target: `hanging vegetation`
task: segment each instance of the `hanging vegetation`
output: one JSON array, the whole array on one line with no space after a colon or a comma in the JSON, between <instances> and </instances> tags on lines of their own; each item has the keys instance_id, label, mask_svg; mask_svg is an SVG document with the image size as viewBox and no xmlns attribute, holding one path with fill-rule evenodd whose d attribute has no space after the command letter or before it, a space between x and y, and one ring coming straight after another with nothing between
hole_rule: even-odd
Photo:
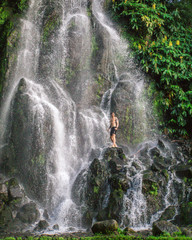
<instances>
[{"instance_id":1,"label":"hanging vegetation","mask_svg":"<svg viewBox=\"0 0 192 240\"><path fill-rule=\"evenodd\" d=\"M149 91L150 97L154 98L154 108L159 115L161 128L165 130L171 136L176 136L187 137L191 136L191 131L190 124L192 121L192 37L192 3L187 0L176 1L156 0L112 0L113 17L123 26L125 36L129 39L136 56L145 72L151 75L153 80L150 84Z\"/></svg>"},{"instance_id":2,"label":"hanging vegetation","mask_svg":"<svg viewBox=\"0 0 192 240\"><path fill-rule=\"evenodd\" d=\"M23 13L23 11L27 8L28 4L28 0L1 0L0 5L0 94L1 94L3 83L5 80L5 76L7 68L6 50L7 46L7 38L10 34L13 29L14 25L18 21L16 21L19 15Z\"/></svg>"}]
</instances>

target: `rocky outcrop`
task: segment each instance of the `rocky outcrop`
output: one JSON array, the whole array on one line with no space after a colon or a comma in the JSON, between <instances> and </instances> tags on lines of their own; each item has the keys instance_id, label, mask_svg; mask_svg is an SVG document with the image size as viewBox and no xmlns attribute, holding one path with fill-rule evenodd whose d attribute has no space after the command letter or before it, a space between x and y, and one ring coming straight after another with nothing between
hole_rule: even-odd
<instances>
[{"instance_id":1,"label":"rocky outcrop","mask_svg":"<svg viewBox=\"0 0 192 240\"><path fill-rule=\"evenodd\" d=\"M123 203L123 198L133 184L135 177L139 172L142 176L142 193L146 202L146 209L142 218L148 223L150 223L153 216L158 215L160 220L170 220L179 225L183 222L186 224L191 224L190 212L191 213L190 203L187 205L187 201L191 201L189 188L186 186L190 185L190 175L183 178L181 176L182 182L177 179L177 172L181 163L183 162L182 155L178 151L177 145L168 146L171 143L164 139L159 139L156 144L152 143L151 145L148 143L142 146L140 150L138 150L134 157L127 157L126 158L121 148L109 148L105 149L100 159L96 158L92 161L88 169L84 169L78 176L74 183L72 191L73 195L73 200L80 206L84 202L82 214L83 216L83 224L90 226L93 219L100 221L113 218L118 221L122 218L122 211L125 211L132 206L133 196L130 190L129 201ZM191 165L187 164L184 169L188 172L190 171ZM127 214L127 223L128 224L131 222ZM186 214L188 220L184 221L184 217ZM179 208L179 214L175 219L175 217ZM144 167L145 171L141 171ZM187 188L183 188L184 184ZM183 191L185 189L185 195Z\"/></svg>"},{"instance_id":2,"label":"rocky outcrop","mask_svg":"<svg viewBox=\"0 0 192 240\"><path fill-rule=\"evenodd\" d=\"M192 202L184 202L186 203L182 203L179 208L179 213L175 218L173 222L180 226L187 226L192 224Z\"/></svg>"},{"instance_id":3,"label":"rocky outcrop","mask_svg":"<svg viewBox=\"0 0 192 240\"><path fill-rule=\"evenodd\" d=\"M17 214L17 218L24 223L31 224L36 222L39 218L40 214L35 203L31 202L31 203L26 204L23 206L21 208Z\"/></svg>"},{"instance_id":4,"label":"rocky outcrop","mask_svg":"<svg viewBox=\"0 0 192 240\"><path fill-rule=\"evenodd\" d=\"M18 182L19 181L15 178L8 179L2 175L0 175L0 234L4 235L9 234L21 232L22 233L26 232L29 227L33 227L35 232L41 232L45 230L49 227L48 220L42 219L44 218L49 218L47 211L45 210L42 218L39 209L39 206L34 202L29 200L22 185ZM57 230L59 229L59 225L55 224L51 229ZM35 223L36 227L34 228Z\"/></svg>"},{"instance_id":5,"label":"rocky outcrop","mask_svg":"<svg viewBox=\"0 0 192 240\"><path fill-rule=\"evenodd\" d=\"M91 229L95 235L96 233L100 234L98 233L103 234L111 234L115 232L115 230L116 232L118 228L118 224L117 221L116 221L112 219L112 220L101 221L99 222L94 223Z\"/></svg>"},{"instance_id":6,"label":"rocky outcrop","mask_svg":"<svg viewBox=\"0 0 192 240\"><path fill-rule=\"evenodd\" d=\"M180 229L176 226L170 222L164 221L159 221L154 223L153 222L153 226L152 231L154 236L156 236L160 235L164 233L168 233L171 234L180 232Z\"/></svg>"},{"instance_id":7,"label":"rocky outcrop","mask_svg":"<svg viewBox=\"0 0 192 240\"><path fill-rule=\"evenodd\" d=\"M47 221L46 220L43 220L39 221L39 222L35 228L34 231L39 231L37 232L42 231L43 231L47 229L49 225Z\"/></svg>"},{"instance_id":8,"label":"rocky outcrop","mask_svg":"<svg viewBox=\"0 0 192 240\"><path fill-rule=\"evenodd\" d=\"M16 217L17 214L20 210L23 205L23 204L27 203L27 200L26 195L23 188L15 178L7 179L2 175L0 175L0 233L3 232L10 232L14 230L15 231L19 230L20 231L25 228L27 223L23 223L20 219Z\"/></svg>"},{"instance_id":9,"label":"rocky outcrop","mask_svg":"<svg viewBox=\"0 0 192 240\"><path fill-rule=\"evenodd\" d=\"M106 220L112 218L116 220L120 220L120 213L122 209L123 199L124 194L129 186L129 180L126 175L126 169L124 165L126 164L126 159L124 154L121 148L109 148L105 150L105 151L102 159L94 159L90 165L87 171L85 170L81 172L74 183L72 191L73 200L80 206L84 201L86 207L83 214L83 220L84 224L90 226L94 217L98 220Z\"/></svg>"},{"instance_id":10,"label":"rocky outcrop","mask_svg":"<svg viewBox=\"0 0 192 240\"><path fill-rule=\"evenodd\" d=\"M29 193L33 198L38 200L44 202L46 193L45 192L46 187L47 183L46 164L47 154L46 156L47 149L51 149L50 148L51 141L50 140L45 143L41 142L42 136L37 123L38 119L38 114L32 110L33 101L28 94L28 89L30 88L29 83L26 79L22 78L19 83L15 97L13 106L13 110L12 117L15 120L12 123L9 144L4 149L2 156L2 161L1 166L4 171L7 175L13 176L17 176L23 183L27 188ZM51 125L44 121L44 125L42 129L44 135L47 139L51 137L51 133L49 127Z\"/></svg>"}]
</instances>

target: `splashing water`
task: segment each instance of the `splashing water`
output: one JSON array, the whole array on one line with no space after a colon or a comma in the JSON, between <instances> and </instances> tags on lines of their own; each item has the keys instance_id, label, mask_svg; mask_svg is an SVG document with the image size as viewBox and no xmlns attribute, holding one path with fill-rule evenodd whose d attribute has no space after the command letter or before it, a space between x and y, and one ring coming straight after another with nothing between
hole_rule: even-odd
<instances>
[{"instance_id":1,"label":"splashing water","mask_svg":"<svg viewBox=\"0 0 192 240\"><path fill-rule=\"evenodd\" d=\"M46 190L43 196L44 202L31 191L31 196L41 204L43 208L47 208L51 218L50 223L59 223L61 231L70 231L71 227L76 229L81 227L81 208L72 201L71 190L74 181L80 171L89 165L89 159L92 149L98 149L101 153L104 148L109 145L109 138L107 130L109 121L109 116L114 104L125 97L117 94L127 88L134 101L129 100L135 110L133 122L139 133L145 140L149 135L150 129L148 125L147 110L147 102L143 96L144 86L144 77L142 73L135 65L131 57L127 42L122 39L103 11L103 1L93 0L91 8L92 21L87 8L89 2L74 0L68 1L60 0L52 5L59 13L59 23L53 35L44 44L42 38L44 29L49 19L46 19L46 1L31 0L26 19L21 20L21 35L16 66L8 81L8 86L5 93L4 101L1 107L1 130L0 143L2 149L11 143L9 137L14 124L11 117L14 112L14 102L18 95L23 99L27 98L26 108L31 128L31 135L36 136L35 147L26 141L25 146L29 152L28 158L24 156L21 165L28 159L29 164L37 159L46 168L45 179ZM121 221L128 221L131 227L140 228L148 225L145 217L146 207L146 202L142 192L142 171L146 168L137 158L136 160L142 169L132 178L132 188L128 190L124 198L124 213ZM97 75L104 76L107 83L100 99L98 97L98 86L96 86L95 79ZM102 34L101 43L103 52L93 58L94 39ZM28 176L30 170L30 164L22 174ZM109 189L102 205L105 206L109 196ZM23 78L24 90L20 91ZM170 203L167 199L166 207ZM93 61L100 63L94 65ZM33 150L37 148L38 154ZM51 16L56 16L54 11ZM97 65L97 70L92 66Z\"/></svg>"}]
</instances>

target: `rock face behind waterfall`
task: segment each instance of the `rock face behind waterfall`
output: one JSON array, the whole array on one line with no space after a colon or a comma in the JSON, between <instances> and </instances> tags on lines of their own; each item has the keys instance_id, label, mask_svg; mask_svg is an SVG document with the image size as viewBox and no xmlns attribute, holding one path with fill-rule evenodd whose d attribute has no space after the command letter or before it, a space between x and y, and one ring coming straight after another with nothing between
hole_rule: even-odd
<instances>
[{"instance_id":1,"label":"rock face behind waterfall","mask_svg":"<svg viewBox=\"0 0 192 240\"><path fill-rule=\"evenodd\" d=\"M126 159L122 149L120 148L107 148L104 154L102 159L95 158L90 165L87 172L83 171L79 174L75 182L74 183L72 192L74 201L80 206L84 201L85 207L83 215L83 220L84 224L90 226L92 222L93 218L95 218L98 220L114 219L120 222L120 213L122 209L123 202L123 198L124 194L129 186L129 181L126 176L126 169L124 165L126 164ZM82 186L82 180L86 184Z\"/></svg>"},{"instance_id":2,"label":"rock face behind waterfall","mask_svg":"<svg viewBox=\"0 0 192 240\"><path fill-rule=\"evenodd\" d=\"M106 1L94 0L64 0L60 1L40 0L30 0L29 10L21 22L21 26L14 30L8 40L8 69L4 92L0 105L0 130L4 130L5 135L0 143L0 173L10 177L5 180L0 180L0 226L0 231L20 231L36 225L36 231L44 229L55 220L54 227L49 226L50 230L64 227L65 231L74 227L80 228L86 226L90 227L94 220L101 221L111 219L117 220L120 226L127 226L133 228L151 227L153 222L169 220L178 225L187 225L192 224L192 174L191 145L186 143L172 143L168 140L158 139L155 129L155 122L148 106L145 94L145 78L132 59L128 45L119 35L112 23L103 11L102 4ZM107 148L110 139L106 130L109 122L110 111L115 111L120 121L117 137L118 144L124 148ZM45 211L47 217L39 216L38 205L42 207L40 212ZM92 151L97 153L94 157L90 157ZM128 154L135 148L135 155ZM23 187L18 184L14 181L19 181Z\"/></svg>"},{"instance_id":3,"label":"rock face behind waterfall","mask_svg":"<svg viewBox=\"0 0 192 240\"><path fill-rule=\"evenodd\" d=\"M36 120L38 116L33 114L33 104L30 98L30 94L28 91L28 87L27 82L24 78L20 80L15 97L13 108L14 109L12 117L14 120L12 123L12 127L10 139L11 139L11 143L7 149L4 153L3 158L4 161L2 167L5 171L7 173L14 176L18 176L25 186L28 186L30 194L35 198L43 202L45 198L45 192L47 180L46 179L46 163L44 151L45 151L44 147L41 140L42 137L37 124L35 124ZM44 134L48 134L47 124L45 123L43 127L44 131L43 135Z\"/></svg>"}]
</instances>

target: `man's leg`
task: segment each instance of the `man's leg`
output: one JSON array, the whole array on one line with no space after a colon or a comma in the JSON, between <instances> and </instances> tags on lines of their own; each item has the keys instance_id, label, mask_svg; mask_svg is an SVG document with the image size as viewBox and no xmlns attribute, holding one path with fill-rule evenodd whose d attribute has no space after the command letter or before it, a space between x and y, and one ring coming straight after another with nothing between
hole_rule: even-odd
<instances>
[{"instance_id":1,"label":"man's leg","mask_svg":"<svg viewBox=\"0 0 192 240\"><path fill-rule=\"evenodd\" d=\"M112 144L113 142L113 135L111 135L110 137ZM112 145L112 147L113 147L113 146Z\"/></svg>"},{"instance_id":2,"label":"man's leg","mask_svg":"<svg viewBox=\"0 0 192 240\"><path fill-rule=\"evenodd\" d=\"M117 147L116 142L116 134L113 134L114 138L114 142L113 140L114 144L114 147Z\"/></svg>"},{"instance_id":3,"label":"man's leg","mask_svg":"<svg viewBox=\"0 0 192 240\"><path fill-rule=\"evenodd\" d=\"M113 143L112 147L115 147L116 143L115 142L115 134L112 134L111 139Z\"/></svg>"}]
</instances>

